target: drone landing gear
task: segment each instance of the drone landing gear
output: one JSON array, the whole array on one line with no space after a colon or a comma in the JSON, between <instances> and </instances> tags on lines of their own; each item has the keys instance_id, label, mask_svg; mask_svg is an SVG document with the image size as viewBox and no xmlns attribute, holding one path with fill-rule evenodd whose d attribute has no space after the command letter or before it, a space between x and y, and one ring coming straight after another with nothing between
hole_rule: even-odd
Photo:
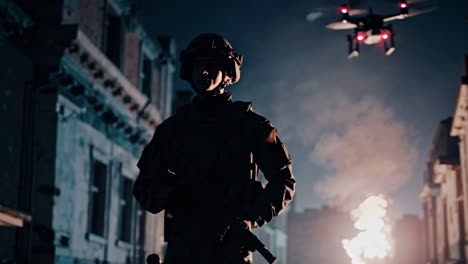
<instances>
[{"instance_id":1,"label":"drone landing gear","mask_svg":"<svg viewBox=\"0 0 468 264\"><path fill-rule=\"evenodd\" d=\"M385 48L385 55L389 56L395 51L395 47L391 47L389 48Z\"/></svg>"},{"instance_id":2,"label":"drone landing gear","mask_svg":"<svg viewBox=\"0 0 468 264\"><path fill-rule=\"evenodd\" d=\"M348 47L348 59L353 59L351 58L358 57L359 55L359 42L354 39L351 35L347 35Z\"/></svg>"},{"instance_id":3,"label":"drone landing gear","mask_svg":"<svg viewBox=\"0 0 468 264\"><path fill-rule=\"evenodd\" d=\"M395 50L396 49L395 46L394 33L393 33L391 25L389 25L389 30L390 32L389 37L388 39L384 41L385 54L386 56L390 56Z\"/></svg>"}]
</instances>

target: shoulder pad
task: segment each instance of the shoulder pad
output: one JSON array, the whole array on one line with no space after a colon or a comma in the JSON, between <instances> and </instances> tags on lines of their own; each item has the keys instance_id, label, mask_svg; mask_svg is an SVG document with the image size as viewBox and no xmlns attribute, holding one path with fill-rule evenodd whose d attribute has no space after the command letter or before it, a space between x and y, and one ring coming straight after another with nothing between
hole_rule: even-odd
<instances>
[{"instance_id":1,"label":"shoulder pad","mask_svg":"<svg viewBox=\"0 0 468 264\"><path fill-rule=\"evenodd\" d=\"M248 121L248 126L253 130L255 135L256 135L260 138L265 140L269 142L272 142L276 140L276 130L270 121L266 118L256 113L253 110L248 113L247 123Z\"/></svg>"}]
</instances>

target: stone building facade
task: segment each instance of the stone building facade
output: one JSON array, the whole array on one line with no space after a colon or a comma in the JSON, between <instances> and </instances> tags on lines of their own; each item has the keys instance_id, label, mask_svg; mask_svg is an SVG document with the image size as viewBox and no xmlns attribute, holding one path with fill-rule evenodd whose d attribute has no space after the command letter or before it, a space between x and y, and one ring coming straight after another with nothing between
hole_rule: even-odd
<instances>
[{"instance_id":1,"label":"stone building facade","mask_svg":"<svg viewBox=\"0 0 468 264\"><path fill-rule=\"evenodd\" d=\"M173 41L167 37L151 39L135 17L131 3L125 0L68 0L43 2L30 0L4 1L0 2L0 13L5 14L0 21L0 44L5 47L2 51L2 69L6 69L0 77L0 83L7 88L0 97L2 105L2 117L8 129L0 140L9 147L0 153L8 166L2 166L1 179L10 184L0 186L0 204L31 215L31 221L22 229L0 229L0 236L8 239L8 243L0 245L0 259L14 260L18 263L74 263L143 263L146 254L163 252L163 214L152 215L141 210L130 192L138 173L136 163L144 146L150 139L155 129L171 112L175 49Z\"/></svg>"},{"instance_id":2,"label":"stone building facade","mask_svg":"<svg viewBox=\"0 0 468 264\"><path fill-rule=\"evenodd\" d=\"M460 162L462 179L462 183L464 207L463 207L465 218L464 220L465 226L468 226L468 135L466 131L468 127L467 119L468 115L467 109L468 103L468 53L465 56L465 71L463 76L462 76L458 92L454 114L454 118L450 133L453 136L458 138L458 143L460 158ZM465 229L465 232L461 234L465 242L468 241L468 230ZM465 256L468 256L468 243L464 246Z\"/></svg>"},{"instance_id":3,"label":"stone building facade","mask_svg":"<svg viewBox=\"0 0 468 264\"><path fill-rule=\"evenodd\" d=\"M428 235L428 260L431 263L450 263L447 261L460 261L465 259L465 254L463 248L465 241L462 234L465 232L463 191L458 146L456 137L450 136L450 131L452 124L452 118L448 118L440 122L440 123L433 140L433 143L429 157L424 189L420 196L423 203L423 208L426 224L426 232Z\"/></svg>"},{"instance_id":4,"label":"stone building facade","mask_svg":"<svg viewBox=\"0 0 468 264\"><path fill-rule=\"evenodd\" d=\"M426 247L426 263L436 264L451 263L467 263L468 246L467 248L468 234L467 226L468 222L468 173L466 133L466 118L468 83L468 57L465 56L466 67L465 74L462 78L453 119L449 118L441 121L437 130L429 158L428 166L425 176L425 184L420 196L423 207L425 228L427 236Z\"/></svg>"}]
</instances>

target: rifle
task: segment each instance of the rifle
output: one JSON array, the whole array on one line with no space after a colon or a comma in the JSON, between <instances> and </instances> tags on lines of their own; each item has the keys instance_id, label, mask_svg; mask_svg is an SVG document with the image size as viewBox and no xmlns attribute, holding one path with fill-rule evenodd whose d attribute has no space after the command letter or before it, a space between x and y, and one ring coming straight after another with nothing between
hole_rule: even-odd
<instances>
[{"instance_id":1,"label":"rifle","mask_svg":"<svg viewBox=\"0 0 468 264\"><path fill-rule=\"evenodd\" d=\"M273 264L277 262L277 258L272 254L256 235L251 232L247 225L238 219L235 220L233 224L226 229L227 232L230 229L235 229L231 231L238 233L237 234L240 240L241 244L251 251L258 251L262 256L268 263ZM183 171L182 174L186 174L186 178L184 179L179 178L177 182L180 184L194 183L199 182L206 182L206 180L199 176L203 174L197 167L192 165L186 160L183 157L179 152L174 151L171 153L173 158L174 158L184 165L181 166ZM258 189L261 184L257 185L252 187ZM174 173L174 177L178 177L177 173ZM150 263L147 258L147 263L150 264ZM220 238L223 240L224 235ZM157 259L159 260L159 256Z\"/></svg>"},{"instance_id":2,"label":"rifle","mask_svg":"<svg viewBox=\"0 0 468 264\"><path fill-rule=\"evenodd\" d=\"M241 237L245 238L246 243L249 247L250 248L259 252L265 259L268 263L273 264L277 262L277 258L269 251L263 243L259 240L257 236L253 234L250 230L246 229L242 229L244 230L241 233ZM160 264L160 259L158 255L156 254L152 254L147 257L146 262L148 264Z\"/></svg>"},{"instance_id":3,"label":"rifle","mask_svg":"<svg viewBox=\"0 0 468 264\"><path fill-rule=\"evenodd\" d=\"M229 226L227 232L230 231L235 234L236 237L241 240L241 244L245 246L248 250L253 251L258 251L262 256L268 263L273 264L277 262L277 258L272 254L256 235L251 232L251 231L243 221L238 221L233 222L235 223Z\"/></svg>"}]
</instances>

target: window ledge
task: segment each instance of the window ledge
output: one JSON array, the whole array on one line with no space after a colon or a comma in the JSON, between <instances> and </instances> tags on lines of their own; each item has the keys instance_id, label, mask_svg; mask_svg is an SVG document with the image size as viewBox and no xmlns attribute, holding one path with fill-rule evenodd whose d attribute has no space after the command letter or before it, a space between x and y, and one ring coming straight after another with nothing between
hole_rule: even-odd
<instances>
[{"instance_id":1,"label":"window ledge","mask_svg":"<svg viewBox=\"0 0 468 264\"><path fill-rule=\"evenodd\" d=\"M103 237L92 233L86 233L86 239L92 242L94 242L100 244L107 244L107 240Z\"/></svg>"},{"instance_id":2,"label":"window ledge","mask_svg":"<svg viewBox=\"0 0 468 264\"><path fill-rule=\"evenodd\" d=\"M124 241L120 240L116 240L115 243L116 246L119 247L125 248L127 249L131 249L133 248L133 244L132 244L129 242Z\"/></svg>"}]
</instances>

